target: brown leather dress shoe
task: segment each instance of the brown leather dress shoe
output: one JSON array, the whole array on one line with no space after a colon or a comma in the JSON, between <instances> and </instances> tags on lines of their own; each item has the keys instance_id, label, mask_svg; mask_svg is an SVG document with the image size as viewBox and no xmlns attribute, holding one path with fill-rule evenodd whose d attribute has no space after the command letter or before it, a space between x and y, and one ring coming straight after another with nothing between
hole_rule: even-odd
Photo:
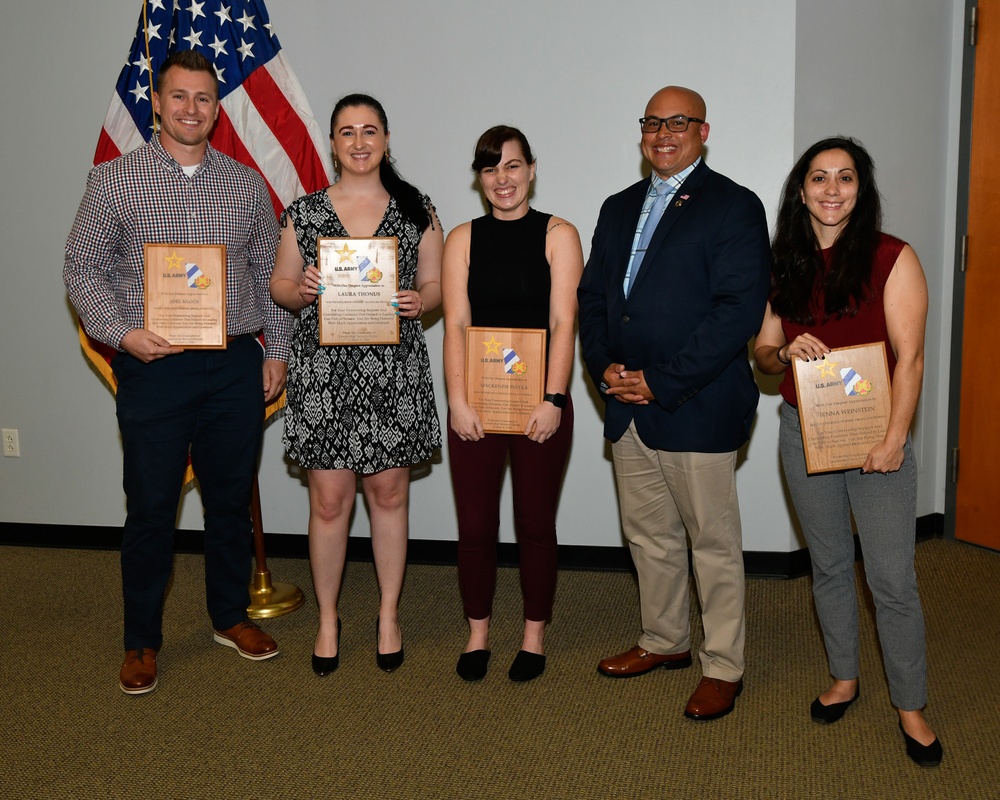
<instances>
[{"instance_id":1,"label":"brown leather dress shoe","mask_svg":"<svg viewBox=\"0 0 1000 800\"><path fill-rule=\"evenodd\" d=\"M156 688L157 682L156 650L149 648L141 648L126 651L125 658L120 671L120 688L125 694L136 695L150 692Z\"/></svg>"},{"instance_id":2,"label":"brown leather dress shoe","mask_svg":"<svg viewBox=\"0 0 1000 800\"><path fill-rule=\"evenodd\" d=\"M692 665L690 650L674 654L658 654L647 651L637 646L625 652L600 661L597 668L598 672L606 676L620 678L639 676L659 667L672 670L686 668Z\"/></svg>"},{"instance_id":3,"label":"brown leather dress shoe","mask_svg":"<svg viewBox=\"0 0 1000 800\"><path fill-rule=\"evenodd\" d=\"M732 711L735 706L735 698L740 695L743 689L743 678L736 682L730 682L715 678L703 677L688 702L684 714L687 718L703 721L711 720L724 716Z\"/></svg>"},{"instance_id":4,"label":"brown leather dress shoe","mask_svg":"<svg viewBox=\"0 0 1000 800\"><path fill-rule=\"evenodd\" d=\"M275 640L262 630L254 623L248 620L225 630L215 630L213 638L218 643L234 648L245 658L253 660L263 660L278 655L279 651Z\"/></svg>"}]
</instances>

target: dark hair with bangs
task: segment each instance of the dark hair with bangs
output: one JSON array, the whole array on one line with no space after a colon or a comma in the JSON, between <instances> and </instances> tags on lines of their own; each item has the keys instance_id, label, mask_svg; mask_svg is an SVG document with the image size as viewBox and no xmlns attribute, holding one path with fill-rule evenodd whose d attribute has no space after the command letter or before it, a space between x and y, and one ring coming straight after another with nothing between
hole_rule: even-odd
<instances>
[{"instance_id":1,"label":"dark hair with bangs","mask_svg":"<svg viewBox=\"0 0 1000 800\"><path fill-rule=\"evenodd\" d=\"M433 221L425 204L424 198L416 187L402 179L394 165L394 160L380 157L379 166L379 177L384 188L395 199L403 218L412 223L421 231L433 225ZM336 104L331 116L331 139L335 133L337 116L346 108L362 106L367 107L375 112L386 134L390 132L386 113L381 103L370 95L359 93L352 93L341 98Z\"/></svg>"},{"instance_id":2,"label":"dark hair with bangs","mask_svg":"<svg viewBox=\"0 0 1000 800\"><path fill-rule=\"evenodd\" d=\"M477 173L487 167L493 167L499 164L502 154L503 145L510 141L518 141L525 159L529 165L535 162L530 146L523 132L516 128L504 125L499 125L491 128L481 135L476 145L472 169Z\"/></svg>"},{"instance_id":3,"label":"dark hair with bangs","mask_svg":"<svg viewBox=\"0 0 1000 800\"><path fill-rule=\"evenodd\" d=\"M875 169L872 159L861 143L854 138L838 136L819 141L806 150L793 167L784 185L772 247L773 264L771 308L778 316L807 325L815 324L817 314L829 317L855 316L861 305L871 300L870 281L875 253L880 239L882 221L881 198L875 182ZM858 192L854 208L831 250L828 270L824 265L809 211L802 199L802 192L811 163L821 153L836 149L844 150L852 158L857 179ZM824 308L815 308L814 299L818 290L825 299Z\"/></svg>"}]
</instances>

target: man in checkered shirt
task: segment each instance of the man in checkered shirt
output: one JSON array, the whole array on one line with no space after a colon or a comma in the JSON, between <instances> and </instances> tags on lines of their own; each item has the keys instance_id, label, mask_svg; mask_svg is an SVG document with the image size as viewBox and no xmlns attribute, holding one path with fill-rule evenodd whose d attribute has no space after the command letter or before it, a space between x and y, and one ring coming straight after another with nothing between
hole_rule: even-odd
<instances>
[{"instance_id":1,"label":"man in checkered shirt","mask_svg":"<svg viewBox=\"0 0 1000 800\"><path fill-rule=\"evenodd\" d=\"M213 149L207 141L219 113L219 85L211 62L193 50L172 55L161 66L152 103L161 123L160 134L138 149L94 169L66 245L64 282L88 334L119 351L111 363L118 383L117 412L123 443L127 513L121 550L125 659L119 675L120 688L129 695L153 691L157 682L156 657L162 643L163 597L172 568L175 521L188 455L199 480L204 508L206 594L215 640L256 661L278 655L274 640L248 620L251 524L248 510L260 450L264 405L279 396L285 385L292 317L272 302L268 287L279 231L262 176ZM144 327L143 290L143 248L145 243L222 244L226 249L227 349L185 350ZM266 343L263 349L256 335L262 332Z\"/></svg>"}]
</instances>

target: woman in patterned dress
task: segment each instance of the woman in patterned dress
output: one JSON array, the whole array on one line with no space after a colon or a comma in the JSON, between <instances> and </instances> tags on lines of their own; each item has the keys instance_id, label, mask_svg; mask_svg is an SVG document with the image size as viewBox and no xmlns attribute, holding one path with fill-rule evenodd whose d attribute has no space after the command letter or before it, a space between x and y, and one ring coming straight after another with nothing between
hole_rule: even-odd
<instances>
[{"instance_id":1,"label":"woman in patterned dress","mask_svg":"<svg viewBox=\"0 0 1000 800\"><path fill-rule=\"evenodd\" d=\"M283 229L271 282L271 294L278 303L298 314L289 369L284 441L288 455L307 470L310 502L308 533L312 574L321 620L312 658L313 670L322 677L339 665L338 599L358 478L369 510L372 544L380 591L376 656L378 667L390 672L403 662L402 636L398 621L398 604L405 566L408 526L409 466L427 459L442 442L420 316L441 304L440 273L444 237L429 199L399 177L389 159L389 131L385 111L377 99L354 93L339 100L331 117L331 144L339 180L325 190L295 200L282 217ZM395 302L400 320L399 345L319 346L317 294L322 280L316 266L317 237L374 237L398 237L398 289Z\"/></svg>"}]
</instances>

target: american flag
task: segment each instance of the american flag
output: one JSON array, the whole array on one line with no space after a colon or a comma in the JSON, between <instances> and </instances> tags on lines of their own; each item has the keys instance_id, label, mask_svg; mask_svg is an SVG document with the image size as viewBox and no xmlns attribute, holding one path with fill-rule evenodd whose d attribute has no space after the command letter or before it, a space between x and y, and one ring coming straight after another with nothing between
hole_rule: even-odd
<instances>
[{"instance_id":1,"label":"american flag","mask_svg":"<svg viewBox=\"0 0 1000 800\"><path fill-rule=\"evenodd\" d=\"M277 215L295 198L330 185L332 173L328 143L312 115L308 102L283 52L263 0L143 0L135 37L117 82L96 149L95 166L137 148L155 134L152 98L158 68L173 51L195 48L213 62L220 84L221 111L210 141L215 148L263 174ZM85 353L112 388L116 385L109 364L115 351L87 337L81 326L80 337Z\"/></svg>"},{"instance_id":2,"label":"american flag","mask_svg":"<svg viewBox=\"0 0 1000 800\"><path fill-rule=\"evenodd\" d=\"M154 132L152 100L156 72L167 56L177 50L197 49L214 64L220 83L221 114L210 140L216 149L259 171L267 182L277 214L300 195L323 188L331 182L328 144L314 118L300 85L283 53L263 0L145 0L127 60L119 76L94 157L95 165L129 152L150 139Z\"/></svg>"}]
</instances>

